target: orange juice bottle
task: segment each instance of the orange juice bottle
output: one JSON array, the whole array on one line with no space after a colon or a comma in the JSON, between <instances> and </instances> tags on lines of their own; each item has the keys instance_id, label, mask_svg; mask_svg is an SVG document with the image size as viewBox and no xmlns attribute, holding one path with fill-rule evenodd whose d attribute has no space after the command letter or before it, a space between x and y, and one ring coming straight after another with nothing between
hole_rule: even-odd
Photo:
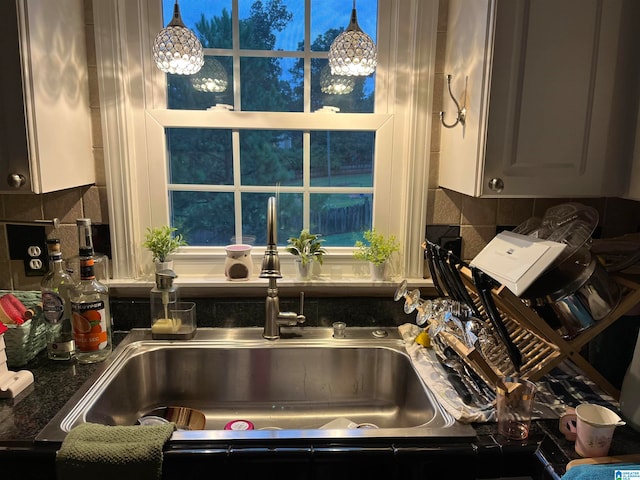
<instances>
[{"instance_id":1,"label":"orange juice bottle","mask_svg":"<svg viewBox=\"0 0 640 480\"><path fill-rule=\"evenodd\" d=\"M71 296L72 324L73 336L76 346L76 357L80 363L93 363L103 361L112 352L111 327L108 288L95 278L91 224L90 219L77 219L79 242L80 272L80 282L72 289Z\"/></svg>"}]
</instances>

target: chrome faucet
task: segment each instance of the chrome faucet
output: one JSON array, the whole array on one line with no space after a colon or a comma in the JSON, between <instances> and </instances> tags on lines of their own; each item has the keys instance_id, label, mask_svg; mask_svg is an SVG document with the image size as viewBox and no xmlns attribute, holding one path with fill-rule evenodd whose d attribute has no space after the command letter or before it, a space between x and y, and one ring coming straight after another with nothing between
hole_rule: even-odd
<instances>
[{"instance_id":1,"label":"chrome faucet","mask_svg":"<svg viewBox=\"0 0 640 480\"><path fill-rule=\"evenodd\" d=\"M303 315L304 293L300 293L300 314L293 312L280 312L278 290L276 280L282 277L277 247L277 231L276 208L276 201L275 197L268 198L267 217L267 245L262 263L260 278L268 278L269 282L267 293L265 308L265 322L263 334L264 339L275 340L280 338L280 326L296 326L305 322L307 318Z\"/></svg>"}]
</instances>

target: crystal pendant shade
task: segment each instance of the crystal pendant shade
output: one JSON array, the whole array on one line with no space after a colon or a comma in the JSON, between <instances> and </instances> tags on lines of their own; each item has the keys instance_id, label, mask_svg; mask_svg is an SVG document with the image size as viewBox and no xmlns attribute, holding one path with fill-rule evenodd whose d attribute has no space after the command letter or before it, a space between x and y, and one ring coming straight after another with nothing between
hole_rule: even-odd
<instances>
[{"instance_id":1,"label":"crystal pendant shade","mask_svg":"<svg viewBox=\"0 0 640 480\"><path fill-rule=\"evenodd\" d=\"M161 30L156 37L153 44L153 55L155 63L160 70L166 73L185 75L191 75L198 72L202 67L204 63L204 57L203 48L200 42L194 33L184 25L181 18L178 4L176 0L173 17L167 27Z\"/></svg>"},{"instance_id":2,"label":"crystal pendant shade","mask_svg":"<svg viewBox=\"0 0 640 480\"><path fill-rule=\"evenodd\" d=\"M226 91L228 84L228 75L222 64L216 59L212 57L208 57L204 62L204 64L200 71L190 79L194 89L201 92L207 92L220 93Z\"/></svg>"},{"instance_id":3,"label":"crystal pendant shade","mask_svg":"<svg viewBox=\"0 0 640 480\"><path fill-rule=\"evenodd\" d=\"M320 73L320 85L322 93L334 95L345 95L351 93L355 86L355 80L352 76L332 75L329 67L325 66Z\"/></svg>"},{"instance_id":4,"label":"crystal pendant shade","mask_svg":"<svg viewBox=\"0 0 640 480\"><path fill-rule=\"evenodd\" d=\"M367 76L374 72L377 62L377 47L371 38L361 30L358 24L356 11L354 2L350 23L347 29L335 38L330 47L329 56L329 64L332 75L359 76Z\"/></svg>"}]
</instances>

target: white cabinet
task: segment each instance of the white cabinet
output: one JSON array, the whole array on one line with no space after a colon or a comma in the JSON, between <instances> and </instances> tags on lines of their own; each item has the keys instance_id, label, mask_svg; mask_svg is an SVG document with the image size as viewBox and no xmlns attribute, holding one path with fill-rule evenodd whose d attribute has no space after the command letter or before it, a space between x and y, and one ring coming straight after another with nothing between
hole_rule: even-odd
<instances>
[{"instance_id":1,"label":"white cabinet","mask_svg":"<svg viewBox=\"0 0 640 480\"><path fill-rule=\"evenodd\" d=\"M439 185L471 196L492 197L561 197L621 195L625 191L632 151L637 107L628 105L629 100L638 97L637 50L630 49L627 41L632 24L628 16L639 11L632 0L450 0L445 74L452 74L452 92L466 108L466 125L442 129ZM445 86L443 100L446 122L450 124L455 116L455 107Z\"/></svg>"},{"instance_id":2,"label":"white cabinet","mask_svg":"<svg viewBox=\"0 0 640 480\"><path fill-rule=\"evenodd\" d=\"M95 182L95 170L92 150L83 0L7 0L0 2L0 17L4 20L0 31L0 43L3 49L3 70L0 76L0 193L25 192L44 193Z\"/></svg>"}]
</instances>

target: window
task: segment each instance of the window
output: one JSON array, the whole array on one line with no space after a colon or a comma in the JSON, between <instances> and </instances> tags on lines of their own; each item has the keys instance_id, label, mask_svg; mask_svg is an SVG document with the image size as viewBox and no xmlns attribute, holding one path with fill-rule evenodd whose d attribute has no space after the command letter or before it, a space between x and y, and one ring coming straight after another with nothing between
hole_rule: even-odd
<instances>
[{"instance_id":1,"label":"window","mask_svg":"<svg viewBox=\"0 0 640 480\"><path fill-rule=\"evenodd\" d=\"M314 22L314 6L321 0L293 0L257 3L263 8L280 5L285 11L308 12L278 24L274 12L251 11L252 0L230 0L206 3L218 9L190 24L187 14L191 2L180 2L183 19L205 39L207 62L216 59L226 70L229 89L209 95L194 90L189 79L163 75L152 64L149 45L163 23L160 1L111 0L94 4L102 114L114 250L114 274L121 278L136 278L146 255L139 247L146 226L172 223L185 232L191 246L175 261L186 274L205 275L224 261L222 246L242 237L255 237L255 245L264 244L266 197L279 192L279 245L305 227L324 234L331 250L326 259L341 276L352 269L351 248L358 233L370 227L398 236L403 246L402 274L421 277L421 244L424 234L428 142L437 2L378 0L378 28L363 26L362 12L367 9L358 5L359 19L367 34L377 33L379 62L375 77L358 80L357 94L333 101L319 86L331 32L326 23ZM347 12L330 19L336 30L347 26L351 4L340 2ZM316 110L333 102L341 109L337 114ZM271 36L275 23L288 34ZM270 94L266 95L253 83L269 78L262 86ZM324 0L318 18L328 19ZM249 30L249 21L268 20ZM232 112L221 105L233 105Z\"/></svg>"},{"instance_id":2,"label":"window","mask_svg":"<svg viewBox=\"0 0 640 480\"><path fill-rule=\"evenodd\" d=\"M359 131L356 123L343 130L257 129L250 118L239 129L217 128L166 128L170 224L177 227L191 246L224 246L235 241L261 245L266 244L264 207L268 196L278 192L279 226L278 238L281 245L304 228L323 234L326 246L351 247L372 224L374 195L375 131ZM331 77L327 57L330 45L343 28L338 26L349 18L351 5L341 0L326 1L272 0L263 2L251 0L213 0L208 2L183 2L184 22L196 32L206 50L204 70L191 76L167 75L167 109L174 110L232 109L236 111L310 113L329 106L346 113L374 114L375 77ZM377 2L363 2L360 11L361 25L374 36L377 23ZM163 0L164 24L169 22L173 13L173 0ZM342 82L344 89L332 89L333 82Z\"/></svg>"}]
</instances>

